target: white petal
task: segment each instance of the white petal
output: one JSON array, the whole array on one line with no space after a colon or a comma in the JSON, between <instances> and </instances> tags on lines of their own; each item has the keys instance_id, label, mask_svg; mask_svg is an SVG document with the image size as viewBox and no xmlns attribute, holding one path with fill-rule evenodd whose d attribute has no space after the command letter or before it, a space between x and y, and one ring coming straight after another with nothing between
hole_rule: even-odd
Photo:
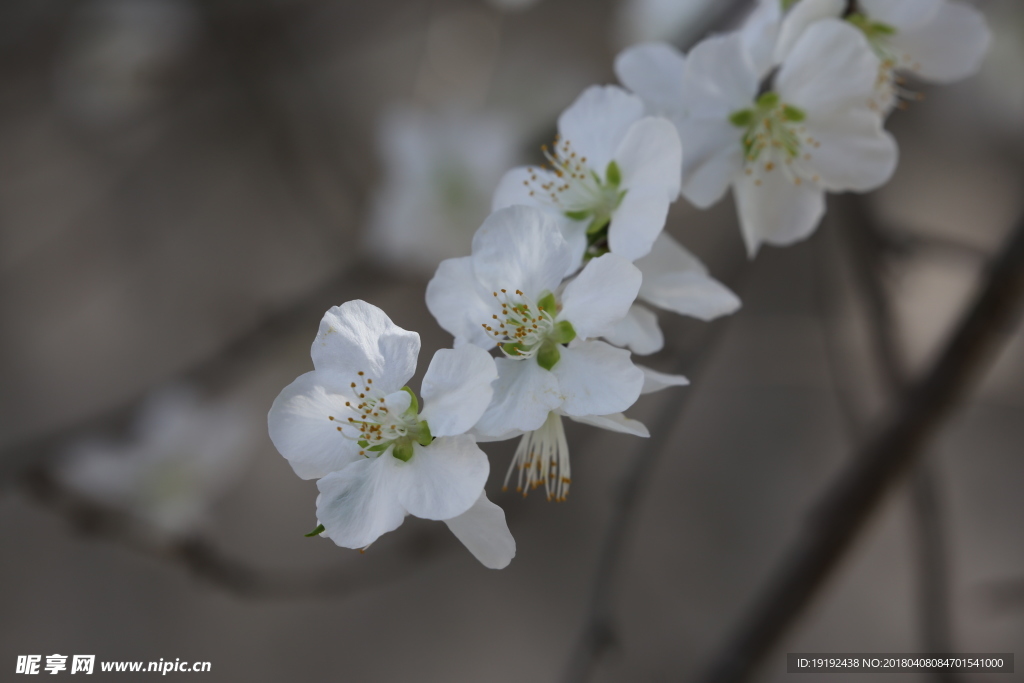
<instances>
[{"instance_id":1,"label":"white petal","mask_svg":"<svg viewBox=\"0 0 1024 683\"><path fill-rule=\"evenodd\" d=\"M457 349L441 349L436 352L422 381L421 395L425 404L419 419L427 421L432 435L436 437L451 436L465 433L479 420L489 404L493 395L492 382L497 379L497 370L493 358L483 349L467 344Z\"/></svg>"},{"instance_id":2,"label":"white petal","mask_svg":"<svg viewBox=\"0 0 1024 683\"><path fill-rule=\"evenodd\" d=\"M591 86L584 91L571 106L562 113L557 122L561 140L568 142L577 155L587 158L587 165L602 175L630 126L644 115L644 104L639 98L616 86Z\"/></svg>"},{"instance_id":3,"label":"white petal","mask_svg":"<svg viewBox=\"0 0 1024 683\"><path fill-rule=\"evenodd\" d=\"M303 374L282 390L274 402L268 414L269 435L276 448L287 459L298 476L304 479L320 478L340 469L359 458L359 449L354 440L346 437L339 428L354 412L345 406L346 401L353 401L345 378L326 371L314 371Z\"/></svg>"},{"instance_id":4,"label":"white petal","mask_svg":"<svg viewBox=\"0 0 1024 683\"><path fill-rule=\"evenodd\" d=\"M491 297L491 293L483 291L474 274L472 256L444 260L426 288L426 305L440 326L454 336L456 347L469 343L485 348L493 348L495 343L492 337L481 327L481 323L491 320L492 310L484 297Z\"/></svg>"},{"instance_id":5,"label":"white petal","mask_svg":"<svg viewBox=\"0 0 1024 683\"><path fill-rule=\"evenodd\" d=\"M981 12L963 2L946 2L941 5L931 20L912 29L900 31L889 40L899 62L899 66L910 70L922 79L938 83L949 83L968 77L978 71L991 43L992 35Z\"/></svg>"},{"instance_id":6,"label":"white petal","mask_svg":"<svg viewBox=\"0 0 1024 683\"><path fill-rule=\"evenodd\" d=\"M864 192L877 188L888 181L895 170L898 159L898 149L894 137L882 128L882 122L877 113L865 107L856 107L822 116L818 115L808 116L806 123L807 132L817 140L819 146L806 152L810 157L807 162L819 176L821 185L830 191L851 191Z\"/></svg>"},{"instance_id":7,"label":"white petal","mask_svg":"<svg viewBox=\"0 0 1024 683\"><path fill-rule=\"evenodd\" d=\"M644 276L639 295L643 300L670 311L707 321L737 311L741 304L738 297L729 289L707 274L707 270L698 259L670 236L664 234L659 237L651 254L635 263Z\"/></svg>"},{"instance_id":8,"label":"white petal","mask_svg":"<svg viewBox=\"0 0 1024 683\"><path fill-rule=\"evenodd\" d=\"M621 413L605 415L567 416L577 422L616 432L623 433L646 438L650 436L649 431L643 423L627 417Z\"/></svg>"},{"instance_id":9,"label":"white petal","mask_svg":"<svg viewBox=\"0 0 1024 683\"><path fill-rule=\"evenodd\" d=\"M473 505L483 488L489 473L489 462L486 455L476 444L471 435L436 438L429 446L424 447L417 443L413 444L414 454L408 462L403 463L397 460L387 451L379 457L396 460L401 477L397 487L399 503L411 514L417 517L435 520L449 519L463 513Z\"/></svg>"},{"instance_id":10,"label":"white petal","mask_svg":"<svg viewBox=\"0 0 1024 683\"><path fill-rule=\"evenodd\" d=\"M623 188L627 190L640 189L647 191L662 190L669 200L674 200L679 194L682 159L682 148L676 128L667 118L645 117L631 126L615 153L615 159L621 171Z\"/></svg>"},{"instance_id":11,"label":"white petal","mask_svg":"<svg viewBox=\"0 0 1024 683\"><path fill-rule=\"evenodd\" d=\"M744 163L742 145L743 131L728 121L729 112L721 112L712 117L692 117L679 128L685 151L681 190L683 195L698 208L708 208L721 199L737 174L741 172Z\"/></svg>"},{"instance_id":12,"label":"white petal","mask_svg":"<svg viewBox=\"0 0 1024 683\"><path fill-rule=\"evenodd\" d=\"M691 383L685 376L663 373L641 365L638 366L644 374L644 383L641 394L647 394L656 392L674 386L687 386Z\"/></svg>"},{"instance_id":13,"label":"white petal","mask_svg":"<svg viewBox=\"0 0 1024 683\"><path fill-rule=\"evenodd\" d=\"M649 253L654 240L664 227L671 202L660 190L651 191L640 188L634 188L626 193L613 215L608 234L608 243L611 251L632 261Z\"/></svg>"},{"instance_id":14,"label":"white petal","mask_svg":"<svg viewBox=\"0 0 1024 683\"><path fill-rule=\"evenodd\" d=\"M540 209L517 205L498 210L489 216L474 236L472 249L473 269L477 280L486 289L497 291L504 289L522 291L535 302L542 291L554 291L573 264L573 253L562 235L555 219ZM488 314L479 324L491 320Z\"/></svg>"},{"instance_id":15,"label":"white petal","mask_svg":"<svg viewBox=\"0 0 1024 683\"><path fill-rule=\"evenodd\" d=\"M532 431L539 428L547 418L549 412L559 407L562 402L558 381L553 373L543 368L533 359L517 360L499 358L495 361L499 376L494 385L494 398L474 429L483 434L494 436L502 435L513 430Z\"/></svg>"},{"instance_id":16,"label":"white petal","mask_svg":"<svg viewBox=\"0 0 1024 683\"><path fill-rule=\"evenodd\" d=\"M579 339L602 336L624 317L635 299L641 284L641 274L638 268L626 259L611 252L591 260L577 277L566 286L561 298L562 308L557 320L568 320L573 326Z\"/></svg>"},{"instance_id":17,"label":"white petal","mask_svg":"<svg viewBox=\"0 0 1024 683\"><path fill-rule=\"evenodd\" d=\"M638 304L634 304L630 308L627 316L617 323L613 329L603 335L608 342L620 347L628 348L634 353L640 355L648 355L661 350L664 345L664 336L659 326L656 314L648 309Z\"/></svg>"},{"instance_id":18,"label":"white petal","mask_svg":"<svg viewBox=\"0 0 1024 683\"><path fill-rule=\"evenodd\" d=\"M784 61L803 32L812 24L822 19L841 17L846 7L846 0L800 0L786 15L781 23L774 54L774 63L779 64Z\"/></svg>"},{"instance_id":19,"label":"white petal","mask_svg":"<svg viewBox=\"0 0 1024 683\"><path fill-rule=\"evenodd\" d=\"M631 361L629 352L600 341L575 342L568 347L561 349L561 358L550 371L558 378L559 389L564 399L562 410L569 416L602 415L623 411L635 403L643 383L643 374Z\"/></svg>"},{"instance_id":20,"label":"white petal","mask_svg":"<svg viewBox=\"0 0 1024 683\"><path fill-rule=\"evenodd\" d=\"M748 17L739 31L744 49L755 68L759 76L764 77L774 65L773 57L782 18L782 8L780 0L760 0L756 8Z\"/></svg>"},{"instance_id":21,"label":"white petal","mask_svg":"<svg viewBox=\"0 0 1024 683\"><path fill-rule=\"evenodd\" d=\"M484 566L491 569L501 569L507 566L515 556L516 544L508 528L502 508L488 500L485 493L481 493L475 504L467 511L458 516L444 521L451 531Z\"/></svg>"},{"instance_id":22,"label":"white petal","mask_svg":"<svg viewBox=\"0 0 1024 683\"><path fill-rule=\"evenodd\" d=\"M930 21L947 0L859 0L859 5L872 20L887 24L901 31L906 31L922 25Z\"/></svg>"},{"instance_id":23,"label":"white petal","mask_svg":"<svg viewBox=\"0 0 1024 683\"><path fill-rule=\"evenodd\" d=\"M361 371L374 380L376 388L388 394L404 386L415 372L420 343L419 334L399 328L380 308L359 300L354 300L328 310L321 321L319 331L311 349L314 368L339 372L355 381Z\"/></svg>"},{"instance_id":24,"label":"white petal","mask_svg":"<svg viewBox=\"0 0 1024 683\"><path fill-rule=\"evenodd\" d=\"M682 115L685 110L685 90L684 86L685 64L685 56L674 47L666 43L646 43L633 46L623 51L616 57L614 65L615 72L621 82L644 101L647 113L673 118Z\"/></svg>"},{"instance_id":25,"label":"white petal","mask_svg":"<svg viewBox=\"0 0 1024 683\"><path fill-rule=\"evenodd\" d=\"M780 70L776 79L776 89L784 102L802 109L809 118L816 116L825 117L852 107L867 107L874 90L879 72L880 62L861 31L847 22L836 19L823 19L804 30Z\"/></svg>"},{"instance_id":26,"label":"white petal","mask_svg":"<svg viewBox=\"0 0 1024 683\"><path fill-rule=\"evenodd\" d=\"M387 452L376 458L361 458L339 471L330 473L316 482L321 495L317 498L317 518L326 529L321 535L329 537L340 546L350 548L365 548L385 533L395 529L402 524L407 511L398 503L396 465L403 464Z\"/></svg>"},{"instance_id":27,"label":"white petal","mask_svg":"<svg viewBox=\"0 0 1024 683\"><path fill-rule=\"evenodd\" d=\"M733 33L709 38L696 45L689 54L686 65L686 84L691 112L713 112L727 117L731 112L750 106L758 91L760 78L743 47L743 38L738 34ZM683 149L689 154L686 138Z\"/></svg>"},{"instance_id":28,"label":"white petal","mask_svg":"<svg viewBox=\"0 0 1024 683\"><path fill-rule=\"evenodd\" d=\"M491 209L493 211L510 206L517 205L535 206L541 208L546 208L532 192L531 186L536 186L540 183L531 183L531 179L535 174L543 182L547 182L548 178L553 175L548 171L533 167L517 167L510 170L503 176L494 192Z\"/></svg>"},{"instance_id":29,"label":"white petal","mask_svg":"<svg viewBox=\"0 0 1024 683\"><path fill-rule=\"evenodd\" d=\"M798 186L786 179L782 172L776 171L760 174L762 185L755 185L756 175L748 176L742 175L735 185L735 193L741 226L749 255L753 257L763 242L781 246L788 245L806 238L815 230L825 212L824 190L812 183L805 182Z\"/></svg>"}]
</instances>

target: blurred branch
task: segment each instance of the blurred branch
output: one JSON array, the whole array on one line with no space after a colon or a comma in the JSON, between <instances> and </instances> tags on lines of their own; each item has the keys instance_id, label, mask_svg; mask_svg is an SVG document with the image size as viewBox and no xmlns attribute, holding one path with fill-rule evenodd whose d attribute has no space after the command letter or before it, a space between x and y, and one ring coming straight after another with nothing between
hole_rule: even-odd
<instances>
[{"instance_id":1,"label":"blurred branch","mask_svg":"<svg viewBox=\"0 0 1024 683\"><path fill-rule=\"evenodd\" d=\"M910 483L911 518L916 538L918 586L918 623L925 652L936 653L954 652L950 603L950 570L945 525L945 507L939 486L940 477L934 465L923 456L914 466ZM908 391L909 378L898 337L898 321L882 280L887 255L884 235L863 195L851 194L836 198L837 214L843 216L855 275L865 299L872 344L890 400L894 400ZM961 679L954 671L943 671L932 674L936 680L951 683Z\"/></svg>"},{"instance_id":2,"label":"blurred branch","mask_svg":"<svg viewBox=\"0 0 1024 683\"><path fill-rule=\"evenodd\" d=\"M436 526L417 530L405 535L401 545L388 551L374 553L378 559L382 553L386 561L367 561L315 571L288 571L263 569L227 556L207 540L197 536L178 538L171 537L118 510L104 506L61 485L45 467L34 467L27 475L28 490L37 502L63 517L84 535L112 540L140 554L179 566L194 576L238 597L253 599L338 598L403 578L422 566L422 562L443 556L452 545L440 542L441 532Z\"/></svg>"},{"instance_id":3,"label":"blurred branch","mask_svg":"<svg viewBox=\"0 0 1024 683\"><path fill-rule=\"evenodd\" d=\"M809 604L891 487L898 481L987 368L989 359L1018 315L1024 296L1024 218L1021 219L987 274L979 294L967 309L940 356L925 374L903 393L894 411L875 436L865 441L823 496L795 544L745 620L721 650L703 680L715 683L745 680Z\"/></svg>"}]
</instances>

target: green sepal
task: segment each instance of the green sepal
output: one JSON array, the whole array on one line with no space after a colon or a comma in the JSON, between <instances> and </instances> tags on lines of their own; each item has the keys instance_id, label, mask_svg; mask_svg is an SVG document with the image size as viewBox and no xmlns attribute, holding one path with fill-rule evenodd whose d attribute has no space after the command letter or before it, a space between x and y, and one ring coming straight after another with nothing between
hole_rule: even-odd
<instances>
[{"instance_id":1,"label":"green sepal","mask_svg":"<svg viewBox=\"0 0 1024 683\"><path fill-rule=\"evenodd\" d=\"M553 293L547 290L541 297L538 302L538 308L552 315L557 314L557 301Z\"/></svg>"},{"instance_id":2,"label":"green sepal","mask_svg":"<svg viewBox=\"0 0 1024 683\"><path fill-rule=\"evenodd\" d=\"M417 437L418 443L423 446L429 446L432 442L434 438L431 433L428 423L425 421L420 421L418 427L419 429Z\"/></svg>"},{"instance_id":3,"label":"green sepal","mask_svg":"<svg viewBox=\"0 0 1024 683\"><path fill-rule=\"evenodd\" d=\"M388 443L384 443L376 445L365 449L374 452L381 452L385 450L390 446L390 442Z\"/></svg>"},{"instance_id":4,"label":"green sepal","mask_svg":"<svg viewBox=\"0 0 1024 683\"><path fill-rule=\"evenodd\" d=\"M306 538L317 536L326 530L323 524L319 524L315 529L308 533L304 534Z\"/></svg>"},{"instance_id":5,"label":"green sepal","mask_svg":"<svg viewBox=\"0 0 1024 683\"><path fill-rule=\"evenodd\" d=\"M501 347L505 354L509 356L514 357L523 355L522 352L526 350L521 344L509 342L501 345Z\"/></svg>"},{"instance_id":6,"label":"green sepal","mask_svg":"<svg viewBox=\"0 0 1024 683\"><path fill-rule=\"evenodd\" d=\"M586 235L591 236L598 234L608 226L610 222L610 215L595 215L590 224L586 230Z\"/></svg>"},{"instance_id":7,"label":"green sepal","mask_svg":"<svg viewBox=\"0 0 1024 683\"><path fill-rule=\"evenodd\" d=\"M778 105L780 98L778 94L772 91L764 92L757 100L756 103L759 108L768 109L773 108Z\"/></svg>"},{"instance_id":8,"label":"green sepal","mask_svg":"<svg viewBox=\"0 0 1024 683\"><path fill-rule=\"evenodd\" d=\"M780 0L781 5L783 12L787 11L795 5L800 0Z\"/></svg>"},{"instance_id":9,"label":"green sepal","mask_svg":"<svg viewBox=\"0 0 1024 683\"><path fill-rule=\"evenodd\" d=\"M786 121L793 122L801 122L805 120L806 116L804 111L792 105L786 104L783 107L783 117Z\"/></svg>"},{"instance_id":10,"label":"green sepal","mask_svg":"<svg viewBox=\"0 0 1024 683\"><path fill-rule=\"evenodd\" d=\"M616 188L620 185L622 179L620 169L616 161L613 160L609 162L605 173L607 182L611 187Z\"/></svg>"},{"instance_id":11,"label":"green sepal","mask_svg":"<svg viewBox=\"0 0 1024 683\"><path fill-rule=\"evenodd\" d=\"M732 113L729 117L730 124L740 128L747 128L753 123L754 115L750 109L743 109Z\"/></svg>"},{"instance_id":12,"label":"green sepal","mask_svg":"<svg viewBox=\"0 0 1024 683\"><path fill-rule=\"evenodd\" d=\"M581 210L577 211L565 211L564 215L573 220L584 220L590 216L590 212L586 210Z\"/></svg>"},{"instance_id":13,"label":"green sepal","mask_svg":"<svg viewBox=\"0 0 1024 683\"><path fill-rule=\"evenodd\" d=\"M358 440L357 443L361 448L366 448L369 446L369 442L365 440Z\"/></svg>"},{"instance_id":14,"label":"green sepal","mask_svg":"<svg viewBox=\"0 0 1024 683\"><path fill-rule=\"evenodd\" d=\"M414 454L414 449L412 440L406 436L394 441L394 447L392 450L392 455L396 458L404 462L406 462L410 460Z\"/></svg>"},{"instance_id":15,"label":"green sepal","mask_svg":"<svg viewBox=\"0 0 1024 683\"><path fill-rule=\"evenodd\" d=\"M550 340L558 344L567 344L575 339L577 335L571 323L565 319L556 323L549 337Z\"/></svg>"},{"instance_id":16,"label":"green sepal","mask_svg":"<svg viewBox=\"0 0 1024 683\"><path fill-rule=\"evenodd\" d=\"M418 400L414 392L408 386L404 386L401 390L408 393L411 399L410 405L403 414L404 415L415 416L419 414L419 407Z\"/></svg>"},{"instance_id":17,"label":"green sepal","mask_svg":"<svg viewBox=\"0 0 1024 683\"><path fill-rule=\"evenodd\" d=\"M550 371L560 360L560 354L559 345L549 340L543 343L536 355L537 362L543 368Z\"/></svg>"}]
</instances>

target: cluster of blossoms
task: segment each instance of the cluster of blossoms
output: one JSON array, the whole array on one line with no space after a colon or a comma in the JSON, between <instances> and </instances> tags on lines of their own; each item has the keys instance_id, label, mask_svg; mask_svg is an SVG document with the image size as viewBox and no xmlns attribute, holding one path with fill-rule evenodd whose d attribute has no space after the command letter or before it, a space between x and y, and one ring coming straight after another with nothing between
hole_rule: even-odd
<instances>
[{"instance_id":1,"label":"cluster of blossoms","mask_svg":"<svg viewBox=\"0 0 1024 683\"><path fill-rule=\"evenodd\" d=\"M645 438L645 426L623 414L642 394L688 382L635 364L632 357L660 351L665 342L654 307L707 321L736 311L740 300L664 230L670 205L682 196L702 209L716 202L732 187L750 257L765 243L785 246L812 234L825 211L824 192L869 191L888 181L898 161L895 141L884 129L885 117L900 98L910 96L901 79L907 73L940 83L965 76L977 68L990 40L981 15L962 3L945 0L762 0L738 31L705 39L685 56L667 44L642 44L617 57L616 71L624 86L591 86L560 116L554 145L543 149L546 165L510 169L498 183L489 215L473 236L470 255L441 261L425 292L428 310L454 338L453 348L436 351L422 382L423 409L407 382L415 371L420 339L365 301L350 301L327 312L312 348L313 368L281 392L268 415L271 439L301 478L318 479L317 532L348 548L364 548L401 524L406 514L443 521L486 567L504 568L516 553L503 513L483 492L491 467L478 442L521 438L505 480L524 494L542 486L549 500L565 500L571 484L569 450L562 418Z\"/></svg>"}]
</instances>

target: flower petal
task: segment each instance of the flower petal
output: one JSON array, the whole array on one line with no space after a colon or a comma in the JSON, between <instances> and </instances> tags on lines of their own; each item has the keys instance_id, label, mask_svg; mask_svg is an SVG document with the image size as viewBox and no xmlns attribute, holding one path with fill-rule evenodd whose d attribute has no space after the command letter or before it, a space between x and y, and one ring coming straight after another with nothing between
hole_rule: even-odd
<instances>
[{"instance_id":1,"label":"flower petal","mask_svg":"<svg viewBox=\"0 0 1024 683\"><path fill-rule=\"evenodd\" d=\"M621 52L616 58L614 64L615 73L623 84L644 101L647 113L660 116L665 116L671 119L682 115L686 109L684 80L685 72L685 56L674 47L666 43L646 43L633 46Z\"/></svg>"},{"instance_id":2,"label":"flower petal","mask_svg":"<svg viewBox=\"0 0 1024 683\"><path fill-rule=\"evenodd\" d=\"M729 122L724 114L715 118L692 118L682 125L680 132L686 151L684 163L681 190L686 199L699 208L708 208L719 201L744 165L742 142L743 131Z\"/></svg>"},{"instance_id":3,"label":"flower petal","mask_svg":"<svg viewBox=\"0 0 1024 683\"><path fill-rule=\"evenodd\" d=\"M536 175L539 179L544 178L539 182L546 183L553 174L543 169L523 166L514 168L505 173L494 192L491 207L492 211L515 205L535 206L539 208L547 208L536 195L531 187L538 185L531 180Z\"/></svg>"},{"instance_id":4,"label":"flower petal","mask_svg":"<svg viewBox=\"0 0 1024 683\"><path fill-rule=\"evenodd\" d=\"M602 174L631 125L643 116L644 106L641 99L616 86L591 86L584 91L571 106L560 115L558 125L561 141L568 142L577 155L587 158L587 165Z\"/></svg>"},{"instance_id":5,"label":"flower petal","mask_svg":"<svg viewBox=\"0 0 1024 683\"><path fill-rule=\"evenodd\" d=\"M686 64L686 82L691 113L719 115L724 119L732 112L750 106L758 91L760 78L755 67L743 48L743 39L737 32L708 38L697 45L690 51ZM688 141L684 139L684 149Z\"/></svg>"},{"instance_id":6,"label":"flower petal","mask_svg":"<svg viewBox=\"0 0 1024 683\"><path fill-rule=\"evenodd\" d=\"M533 359L517 360L499 358L495 361L498 371L499 378L494 384L494 396L487 410L476 425L475 430L485 435L498 436L514 430L531 431L539 428L547 418L549 412L559 407L562 402L558 381L553 373L543 368Z\"/></svg>"},{"instance_id":7,"label":"flower petal","mask_svg":"<svg viewBox=\"0 0 1024 683\"><path fill-rule=\"evenodd\" d=\"M890 42L899 62L899 67L907 69L924 80L939 83L949 83L968 77L978 71L991 43L992 37L983 14L975 8L961 2L946 2L941 5L931 20L914 28L901 31L891 37Z\"/></svg>"},{"instance_id":8,"label":"flower petal","mask_svg":"<svg viewBox=\"0 0 1024 683\"><path fill-rule=\"evenodd\" d=\"M621 347L628 348L634 353L640 355L648 355L661 350L664 345L664 337L658 323L657 314L638 304L634 304L630 308L626 317L619 321L612 330L602 335L611 344Z\"/></svg>"},{"instance_id":9,"label":"flower petal","mask_svg":"<svg viewBox=\"0 0 1024 683\"><path fill-rule=\"evenodd\" d=\"M441 349L436 352L423 378L421 392L425 404L419 418L428 422L431 433L435 438L466 433L478 421L491 401L493 394L492 382L498 377L494 360L487 352L477 346L468 345L455 349Z\"/></svg>"},{"instance_id":10,"label":"flower petal","mask_svg":"<svg viewBox=\"0 0 1024 683\"><path fill-rule=\"evenodd\" d=\"M403 463L391 456L388 450L380 458L390 458L399 463L398 470L401 475L397 485L398 501L409 513L417 517L435 520L450 519L463 513L475 503L483 488L489 473L489 460L470 435L437 438L428 446L424 447L417 443L413 444L414 454L408 462Z\"/></svg>"},{"instance_id":11,"label":"flower petal","mask_svg":"<svg viewBox=\"0 0 1024 683\"><path fill-rule=\"evenodd\" d=\"M573 326L579 339L601 336L612 329L614 325L626 315L640 288L642 276L640 270L627 259L612 252L591 260L577 277L566 286L561 297L562 308L558 316L558 320L568 320Z\"/></svg>"},{"instance_id":12,"label":"flower petal","mask_svg":"<svg viewBox=\"0 0 1024 683\"><path fill-rule=\"evenodd\" d=\"M754 176L742 175L735 185L735 194L742 231L750 257L755 256L762 242L781 246L788 245L806 238L815 230L825 212L824 190L812 183L805 182L799 185L787 179L782 172L777 170ZM761 184L756 184L759 176Z\"/></svg>"},{"instance_id":13,"label":"flower petal","mask_svg":"<svg viewBox=\"0 0 1024 683\"><path fill-rule=\"evenodd\" d=\"M907 31L922 25L930 21L940 9L942 5L947 4L946 0L859 0L860 7L865 11L872 20L881 22L895 28L899 31Z\"/></svg>"},{"instance_id":14,"label":"flower petal","mask_svg":"<svg viewBox=\"0 0 1024 683\"><path fill-rule=\"evenodd\" d=\"M629 352L600 341L575 342L561 351L561 358L550 371L557 377L559 389L564 399L561 409L569 416L602 415L623 411L632 405L639 396L643 381L643 374L631 361Z\"/></svg>"},{"instance_id":15,"label":"flower petal","mask_svg":"<svg viewBox=\"0 0 1024 683\"><path fill-rule=\"evenodd\" d=\"M642 395L656 392L674 386L687 386L691 383L685 376L663 373L641 365L638 366L644 374L644 384L641 393Z\"/></svg>"},{"instance_id":16,"label":"flower petal","mask_svg":"<svg viewBox=\"0 0 1024 683\"><path fill-rule=\"evenodd\" d=\"M649 431L643 423L627 417L620 412L606 415L567 416L577 422L616 432L623 433L646 438L650 436Z\"/></svg>"},{"instance_id":17,"label":"flower petal","mask_svg":"<svg viewBox=\"0 0 1024 683\"><path fill-rule=\"evenodd\" d=\"M773 57L782 18L782 3L778 0L759 0L757 6L746 19L739 31L744 49L760 77L765 77L774 65Z\"/></svg>"},{"instance_id":18,"label":"flower petal","mask_svg":"<svg viewBox=\"0 0 1024 683\"><path fill-rule=\"evenodd\" d=\"M498 291L504 288L510 291L519 289L535 302L542 291L555 291L565 274L573 265L572 250L562 235L555 219L540 209L524 206L511 206L494 212L486 219L473 238L472 257L473 269L477 280L485 290ZM477 324L490 320L489 314Z\"/></svg>"},{"instance_id":19,"label":"flower petal","mask_svg":"<svg viewBox=\"0 0 1024 683\"><path fill-rule=\"evenodd\" d=\"M354 440L343 434L341 426L355 412L345 406L346 401L353 401L344 377L328 371L312 371L302 375L282 390L274 402L268 414L269 435L276 448L287 460L299 477L305 479L319 478L338 470L359 458L359 448Z\"/></svg>"},{"instance_id":20,"label":"flower petal","mask_svg":"<svg viewBox=\"0 0 1024 683\"><path fill-rule=\"evenodd\" d=\"M491 297L491 293L483 291L474 274L472 256L444 260L426 287L426 306L440 326L454 336L456 348L465 344L473 344L486 349L493 348L495 343L492 337L481 327L481 323L490 320L492 313L489 303L484 297Z\"/></svg>"},{"instance_id":21,"label":"flower petal","mask_svg":"<svg viewBox=\"0 0 1024 683\"><path fill-rule=\"evenodd\" d=\"M451 531L484 566L491 569L503 569L511 562L516 552L516 544L508 528L502 508L491 502L482 491L476 502L470 509L458 516L444 521Z\"/></svg>"},{"instance_id":22,"label":"flower petal","mask_svg":"<svg viewBox=\"0 0 1024 683\"><path fill-rule=\"evenodd\" d=\"M739 298L729 289L707 274L705 266L692 254L670 236L662 234L655 243L655 247L649 255L635 263L644 276L639 294L640 298L661 308L707 321L735 312L741 305Z\"/></svg>"},{"instance_id":23,"label":"flower petal","mask_svg":"<svg viewBox=\"0 0 1024 683\"><path fill-rule=\"evenodd\" d=\"M850 108L866 108L873 93L879 72L880 62L861 31L847 22L837 19L823 19L815 23L802 32L779 71L775 82L777 91L784 102L803 110L809 119L815 117L826 117Z\"/></svg>"},{"instance_id":24,"label":"flower petal","mask_svg":"<svg viewBox=\"0 0 1024 683\"><path fill-rule=\"evenodd\" d=\"M387 453L375 458L361 458L339 471L328 474L316 483L321 495L317 498L317 518L326 529L321 535L329 537L339 546L350 548L364 548L378 539L381 535L395 529L403 523L406 511L398 501L397 490L398 478L395 466L404 464Z\"/></svg>"},{"instance_id":25,"label":"flower petal","mask_svg":"<svg viewBox=\"0 0 1024 683\"><path fill-rule=\"evenodd\" d=\"M777 41L774 52L774 63L779 64L784 61L802 34L809 26L818 21L827 18L837 18L841 17L846 7L846 0L800 0L786 15L781 23Z\"/></svg>"},{"instance_id":26,"label":"flower petal","mask_svg":"<svg viewBox=\"0 0 1024 683\"><path fill-rule=\"evenodd\" d=\"M818 175L822 186L833 192L852 190L858 192L865 192L876 188L887 182L895 171L898 159L898 148L894 137L882 128L882 120L875 112L865 107L857 107L822 115L807 116L806 130L819 144L807 152L807 165L812 166Z\"/></svg>"},{"instance_id":27,"label":"flower petal","mask_svg":"<svg viewBox=\"0 0 1024 683\"><path fill-rule=\"evenodd\" d=\"M360 370L374 380L376 388L387 394L399 389L414 375L420 344L419 335L395 325L381 309L362 300L354 300L328 310L321 321L319 331L311 349L314 366L318 371L324 369L336 371L356 382Z\"/></svg>"},{"instance_id":28,"label":"flower petal","mask_svg":"<svg viewBox=\"0 0 1024 683\"><path fill-rule=\"evenodd\" d=\"M628 190L639 189L654 191L661 189L670 200L674 200L679 193L682 158L682 148L676 128L668 119L656 117L644 117L631 126L614 154L622 175L623 188Z\"/></svg>"},{"instance_id":29,"label":"flower petal","mask_svg":"<svg viewBox=\"0 0 1024 683\"><path fill-rule=\"evenodd\" d=\"M609 247L612 252L631 261L646 255L665 224L670 205L674 197L670 199L659 189L650 190L642 187L636 187L628 190L613 215L608 234Z\"/></svg>"}]
</instances>

